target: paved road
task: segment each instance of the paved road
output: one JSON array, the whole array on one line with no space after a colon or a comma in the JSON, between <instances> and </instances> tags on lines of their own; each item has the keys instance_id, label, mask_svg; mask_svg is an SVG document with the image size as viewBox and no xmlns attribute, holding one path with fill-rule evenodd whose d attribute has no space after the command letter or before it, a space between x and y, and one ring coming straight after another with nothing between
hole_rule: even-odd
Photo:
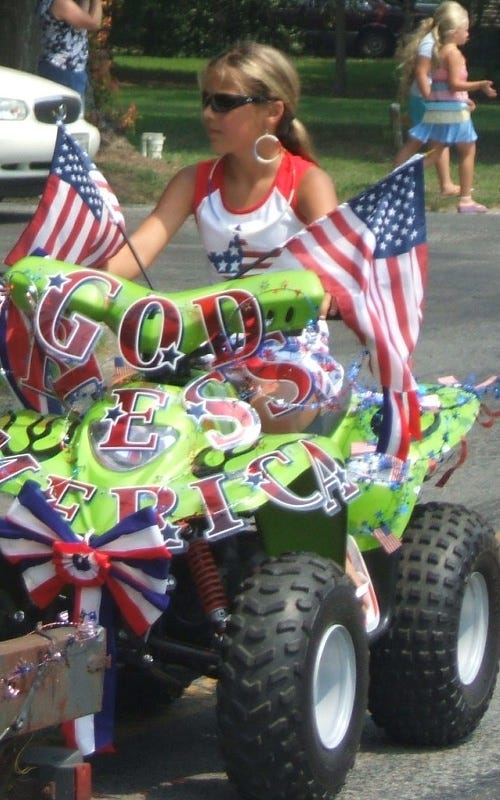
<instances>
[{"instance_id":1,"label":"paved road","mask_svg":"<svg viewBox=\"0 0 500 800\"><path fill-rule=\"evenodd\" d=\"M430 214L428 218L430 267L425 318L415 360L415 372L422 381L451 374L471 383L497 373L500 368L499 281L500 257L499 214L490 214L479 217L459 217L455 214ZM216 740L213 685L208 680L194 684L182 699L167 708L155 703L154 709L123 718L118 729L118 755L96 758L93 770L95 800L237 800L238 796L226 779ZM469 741L445 750L403 749L394 746L367 720L357 761L339 800L500 800L500 688L479 728ZM492 429L478 428L469 438L469 457L444 490L425 490L424 497L461 502L480 511L500 531L500 420ZM188 224L149 273L156 289L173 290L208 282L194 228ZM0 261L15 241L29 218L30 208L0 204ZM333 323L334 352L345 364L358 354L359 347L340 323ZM144 209L126 209L129 230L133 230L144 214Z\"/></svg>"},{"instance_id":2,"label":"paved road","mask_svg":"<svg viewBox=\"0 0 500 800\"><path fill-rule=\"evenodd\" d=\"M120 726L117 742L120 751L117 757L102 756L93 761L94 800L238 800L239 796L227 779L217 745L213 688L207 680L191 687L187 694L168 709L159 709L138 719L130 718ZM367 719L354 769L349 774L344 788L337 800L500 800L500 762L498 751L500 736L500 689L496 697L480 726L470 740L452 748L438 750L419 748L402 748L390 744L379 730Z\"/></svg>"}]
</instances>

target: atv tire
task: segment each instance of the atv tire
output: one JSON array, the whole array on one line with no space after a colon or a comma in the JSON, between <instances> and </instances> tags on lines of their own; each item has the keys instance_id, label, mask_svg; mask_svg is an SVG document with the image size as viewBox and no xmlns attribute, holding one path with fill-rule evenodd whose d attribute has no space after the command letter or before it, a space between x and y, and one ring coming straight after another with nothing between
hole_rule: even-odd
<instances>
[{"instance_id":1,"label":"atv tire","mask_svg":"<svg viewBox=\"0 0 500 800\"><path fill-rule=\"evenodd\" d=\"M301 553L266 560L245 583L235 602L224 643L222 668L217 691L217 711L222 748L229 777L246 800L311 800L333 797L341 788L356 756L366 712L368 671L368 646L360 603L355 596L353 584L334 563L314 555Z\"/></svg>"},{"instance_id":2,"label":"atv tire","mask_svg":"<svg viewBox=\"0 0 500 800\"><path fill-rule=\"evenodd\" d=\"M478 514L456 505L431 503L416 508L404 536L396 594L395 616L389 629L372 647L370 666L371 675L369 705L374 721L395 741L407 744L443 746L461 740L475 729L486 712L495 688L500 651L500 568L497 542L494 531Z\"/></svg>"}]
</instances>

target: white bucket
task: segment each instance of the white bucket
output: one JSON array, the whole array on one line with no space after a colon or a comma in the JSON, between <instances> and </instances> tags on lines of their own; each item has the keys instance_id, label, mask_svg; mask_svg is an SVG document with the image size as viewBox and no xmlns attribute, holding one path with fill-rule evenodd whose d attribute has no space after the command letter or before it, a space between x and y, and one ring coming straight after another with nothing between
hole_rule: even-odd
<instances>
[{"instance_id":1,"label":"white bucket","mask_svg":"<svg viewBox=\"0 0 500 800\"><path fill-rule=\"evenodd\" d=\"M155 159L161 159L165 140L165 136L161 133L153 132L146 132L142 134L141 141L141 152L143 156Z\"/></svg>"}]
</instances>

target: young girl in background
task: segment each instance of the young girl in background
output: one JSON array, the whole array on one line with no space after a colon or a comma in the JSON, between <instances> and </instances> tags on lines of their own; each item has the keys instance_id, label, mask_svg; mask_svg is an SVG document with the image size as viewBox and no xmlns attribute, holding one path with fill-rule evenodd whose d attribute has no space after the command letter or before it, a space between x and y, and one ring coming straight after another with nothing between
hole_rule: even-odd
<instances>
[{"instance_id":1,"label":"young girl in background","mask_svg":"<svg viewBox=\"0 0 500 800\"><path fill-rule=\"evenodd\" d=\"M403 39L395 56L400 62L400 79L399 94L402 102L407 102L408 113L413 127L422 121L425 111L425 97L431 84L432 53L436 44L436 27L442 15L446 13L447 8L454 5L454 0L446 0L435 9L434 16L423 20L417 30ZM457 197L460 193L460 186L455 184L452 178L450 170L450 148L445 146L435 165L438 177L441 197L446 198Z\"/></svg>"},{"instance_id":2,"label":"young girl in background","mask_svg":"<svg viewBox=\"0 0 500 800\"><path fill-rule=\"evenodd\" d=\"M473 201L471 196L475 161L477 135L471 119L471 113L475 107L467 92L481 91L489 98L497 97L491 80L468 81L466 60L459 48L467 42L469 34L469 19L467 11L458 3L447 2L432 31L436 42L433 48L430 86L423 81L419 87L426 103L422 120L410 129L408 140L395 158L395 166L400 165L421 148L422 144L429 143L432 149L426 158L425 166L436 163L447 146L455 146L459 159L460 194L457 210L461 213L484 213L488 208ZM408 69L414 69L416 58L415 48L408 44ZM426 34L420 28L417 35L423 38Z\"/></svg>"}]
</instances>

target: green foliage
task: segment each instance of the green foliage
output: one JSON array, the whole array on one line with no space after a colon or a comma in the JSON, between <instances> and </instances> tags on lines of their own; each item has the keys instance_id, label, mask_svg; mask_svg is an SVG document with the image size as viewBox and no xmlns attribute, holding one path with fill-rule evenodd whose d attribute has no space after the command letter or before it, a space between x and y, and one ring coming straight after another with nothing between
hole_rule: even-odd
<instances>
[{"instance_id":1,"label":"green foliage","mask_svg":"<svg viewBox=\"0 0 500 800\"><path fill-rule=\"evenodd\" d=\"M176 0L106 0L112 7L113 20L110 35L110 46L123 52L154 56L195 56L210 57L242 38L251 38L274 45L293 55L308 53L330 55L333 46L331 37L317 36L313 38L304 31L299 30L301 16L297 0ZM500 26L500 13L497 0L463 0L463 4L469 9L473 23L472 38L466 49L469 61L490 70L498 61ZM334 27L335 13L335 0L315 0L321 31L325 34ZM411 8L412 0L399 0L405 7Z\"/></svg>"},{"instance_id":2,"label":"green foliage","mask_svg":"<svg viewBox=\"0 0 500 800\"><path fill-rule=\"evenodd\" d=\"M278 18L277 10L284 5L282 0L213 0L125 0L116 1L115 19L110 42L115 46L129 50L133 49L146 55L177 56L187 56L192 55L211 56L243 37L258 39L286 49L293 48L299 37L293 30L288 30Z\"/></svg>"}]
</instances>

